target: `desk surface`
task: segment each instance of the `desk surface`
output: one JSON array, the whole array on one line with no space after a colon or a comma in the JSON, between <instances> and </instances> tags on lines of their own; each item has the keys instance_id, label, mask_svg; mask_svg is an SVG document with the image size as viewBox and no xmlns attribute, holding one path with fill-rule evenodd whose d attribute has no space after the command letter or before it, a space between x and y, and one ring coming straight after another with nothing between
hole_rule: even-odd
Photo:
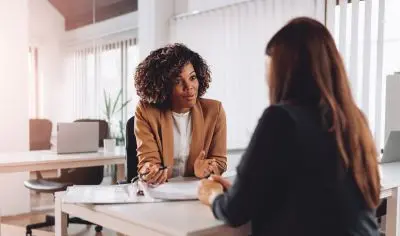
<instances>
[{"instance_id":1,"label":"desk surface","mask_svg":"<svg viewBox=\"0 0 400 236\"><path fill-rule=\"evenodd\" d=\"M202 204L198 201L180 201L149 203L123 204L91 205L67 203L62 203L58 200L63 212L80 217L89 221L97 223L105 227L127 235L173 235L177 236L212 235L248 235L250 224L239 228L232 228L227 226L222 222L215 219L209 207ZM225 175L228 180L233 181L234 176ZM61 193L56 198L62 198L63 193Z\"/></svg>"},{"instance_id":2,"label":"desk surface","mask_svg":"<svg viewBox=\"0 0 400 236\"><path fill-rule=\"evenodd\" d=\"M19 152L0 153L0 173L30 171L35 171L55 169L72 168L93 166L113 164L125 164L125 152L124 147L117 147L113 153L107 153L102 151L90 153L60 154L55 153L57 152L51 150Z\"/></svg>"},{"instance_id":3,"label":"desk surface","mask_svg":"<svg viewBox=\"0 0 400 236\"><path fill-rule=\"evenodd\" d=\"M248 232L248 225L244 228L234 229L225 225L220 221L215 220L209 207L203 205L198 201L187 201L185 202L168 202L141 204L123 204L101 205L79 205L75 204L59 203L63 212L79 216L87 220L99 223L106 227L125 234L130 235L135 232L144 232L148 235L177 235L181 236L186 235L245 235L244 232ZM382 193L389 192L381 197L387 197L391 195L391 190L400 186L400 163L390 163L380 165L381 177ZM123 223L124 227L117 226L117 222Z\"/></svg>"},{"instance_id":4,"label":"desk surface","mask_svg":"<svg viewBox=\"0 0 400 236\"><path fill-rule=\"evenodd\" d=\"M163 234L170 235L212 235L222 235L222 231L224 235L232 235L233 231L238 231L238 229L233 229L224 225L224 223L215 219L209 207L202 204L198 201L186 201L184 202L166 202L147 204L110 205L98 205L94 207L95 211L101 212L120 219L127 219L132 223L141 225L146 228L156 229Z\"/></svg>"},{"instance_id":5,"label":"desk surface","mask_svg":"<svg viewBox=\"0 0 400 236\"><path fill-rule=\"evenodd\" d=\"M249 224L239 228L232 228L227 226L222 222L215 219L209 207L202 204L198 201L180 201L178 202L168 202L135 204L122 204L100 205L82 205L63 203L61 207L63 212L73 214L89 221L96 222L105 227L127 235L136 235L139 231L148 235L172 235L176 236L213 235L246 235L249 231ZM114 222L118 222L122 225L126 227L120 227ZM109 219L113 219L113 224Z\"/></svg>"},{"instance_id":6,"label":"desk surface","mask_svg":"<svg viewBox=\"0 0 400 236\"><path fill-rule=\"evenodd\" d=\"M381 183L382 189L387 189L400 186L400 162L392 162L394 163L389 163L379 164L379 168L381 180Z\"/></svg>"}]
</instances>

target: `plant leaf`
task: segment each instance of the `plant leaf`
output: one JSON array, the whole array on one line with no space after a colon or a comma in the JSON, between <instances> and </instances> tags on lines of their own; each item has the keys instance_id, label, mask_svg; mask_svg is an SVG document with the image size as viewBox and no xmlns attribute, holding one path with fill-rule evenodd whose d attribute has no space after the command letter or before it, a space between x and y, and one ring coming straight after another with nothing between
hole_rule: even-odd
<instances>
[{"instance_id":1,"label":"plant leaf","mask_svg":"<svg viewBox=\"0 0 400 236\"><path fill-rule=\"evenodd\" d=\"M106 120L108 118L108 114L107 101L107 95L105 90L104 88L103 93L105 108L104 115L106 116Z\"/></svg>"},{"instance_id":2,"label":"plant leaf","mask_svg":"<svg viewBox=\"0 0 400 236\"><path fill-rule=\"evenodd\" d=\"M110 122L112 117L111 108L111 96L112 95L108 94L108 100L107 104L108 108L108 119Z\"/></svg>"},{"instance_id":3,"label":"plant leaf","mask_svg":"<svg viewBox=\"0 0 400 236\"><path fill-rule=\"evenodd\" d=\"M122 110L131 100L130 98L129 100L125 101L117 111L118 112Z\"/></svg>"},{"instance_id":4,"label":"plant leaf","mask_svg":"<svg viewBox=\"0 0 400 236\"><path fill-rule=\"evenodd\" d=\"M118 94L117 97L114 102L112 110L111 115L114 115L115 114L115 110L118 103L122 94L122 89L121 89Z\"/></svg>"},{"instance_id":5,"label":"plant leaf","mask_svg":"<svg viewBox=\"0 0 400 236\"><path fill-rule=\"evenodd\" d=\"M104 93L105 107L105 115L108 122L111 120L110 107L110 98L106 92L104 88L103 93Z\"/></svg>"}]
</instances>

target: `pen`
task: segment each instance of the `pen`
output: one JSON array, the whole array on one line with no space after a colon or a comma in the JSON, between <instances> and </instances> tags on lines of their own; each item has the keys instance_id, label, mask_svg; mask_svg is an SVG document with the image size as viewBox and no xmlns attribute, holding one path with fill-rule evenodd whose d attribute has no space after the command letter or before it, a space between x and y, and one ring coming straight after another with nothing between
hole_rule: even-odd
<instances>
[{"instance_id":1,"label":"pen","mask_svg":"<svg viewBox=\"0 0 400 236\"><path fill-rule=\"evenodd\" d=\"M160 170L169 169L171 167L166 166L162 166L158 169Z\"/></svg>"},{"instance_id":2,"label":"pen","mask_svg":"<svg viewBox=\"0 0 400 236\"><path fill-rule=\"evenodd\" d=\"M159 168L159 172L161 170L169 169L172 167L164 166L160 166ZM138 175L143 176L149 174L151 171L148 171L146 172Z\"/></svg>"}]
</instances>

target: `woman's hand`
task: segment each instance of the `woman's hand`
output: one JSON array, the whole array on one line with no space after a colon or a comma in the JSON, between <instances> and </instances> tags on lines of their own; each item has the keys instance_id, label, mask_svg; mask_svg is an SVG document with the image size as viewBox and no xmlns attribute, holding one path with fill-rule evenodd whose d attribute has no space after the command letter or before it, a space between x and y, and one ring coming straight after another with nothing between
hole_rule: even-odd
<instances>
[{"instance_id":1,"label":"woman's hand","mask_svg":"<svg viewBox=\"0 0 400 236\"><path fill-rule=\"evenodd\" d=\"M210 166L209 164L209 169L210 173L214 175L218 175L219 176L221 174L219 168L215 159L212 159Z\"/></svg>"},{"instance_id":2,"label":"woman's hand","mask_svg":"<svg viewBox=\"0 0 400 236\"><path fill-rule=\"evenodd\" d=\"M232 184L228 181L222 177L217 175L211 175L209 179L218 183L222 185L224 190L225 191L226 191L230 188Z\"/></svg>"},{"instance_id":3,"label":"woman's hand","mask_svg":"<svg viewBox=\"0 0 400 236\"><path fill-rule=\"evenodd\" d=\"M206 205L212 205L212 204L214 200L218 195L223 194L223 186L219 183L208 179L204 179L200 181L200 184L198 190L198 197L201 202Z\"/></svg>"},{"instance_id":4,"label":"woman's hand","mask_svg":"<svg viewBox=\"0 0 400 236\"><path fill-rule=\"evenodd\" d=\"M220 172L217 164L215 160L216 159L206 159L204 151L202 151L196 159L194 163L194 172L196 177L201 178L205 178L211 175L211 174L220 175Z\"/></svg>"},{"instance_id":5,"label":"woman's hand","mask_svg":"<svg viewBox=\"0 0 400 236\"><path fill-rule=\"evenodd\" d=\"M161 165L159 164L155 164L148 162L146 162L139 171L140 179L149 184L156 185L162 184L166 182L168 178L168 169L161 169Z\"/></svg>"}]
</instances>

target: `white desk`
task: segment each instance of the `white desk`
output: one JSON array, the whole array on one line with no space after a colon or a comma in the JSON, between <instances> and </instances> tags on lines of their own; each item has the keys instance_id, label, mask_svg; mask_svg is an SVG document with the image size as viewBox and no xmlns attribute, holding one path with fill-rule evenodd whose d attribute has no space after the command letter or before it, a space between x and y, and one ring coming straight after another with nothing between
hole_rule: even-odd
<instances>
[{"instance_id":1,"label":"white desk","mask_svg":"<svg viewBox=\"0 0 400 236\"><path fill-rule=\"evenodd\" d=\"M114 153L106 153L102 151L91 153L63 154L58 154L55 152L50 150L40 151L14 152L8 153L0 153L0 173L22 172L29 171L40 171L58 169L72 168L96 166L115 164L125 164L125 149L122 147L117 147Z\"/></svg>"},{"instance_id":2,"label":"white desk","mask_svg":"<svg viewBox=\"0 0 400 236\"><path fill-rule=\"evenodd\" d=\"M67 235L67 228L66 226L67 214L76 216L123 234L132 235L161 236L161 235L178 236L211 235L248 235L249 229L248 225L237 229L231 228L225 225L220 221L215 220L210 208L197 201L170 202L135 204L87 205L61 203L61 199L64 192L60 192L56 194L56 204L55 209L56 215L56 227L55 232L57 236L63 236Z\"/></svg>"},{"instance_id":3,"label":"white desk","mask_svg":"<svg viewBox=\"0 0 400 236\"><path fill-rule=\"evenodd\" d=\"M56 195L56 204L55 208L56 222L56 236L62 236L67 235L66 218L68 214L80 217L87 220L118 232L128 235L152 235L156 236L167 235L181 236L206 235L245 235L249 232L248 225L239 229L235 229L225 226L222 222L215 220L209 207L202 205L199 201L179 202L171 202L140 204L91 205L83 205L62 203L63 192ZM400 194L398 194L400 183L400 163L381 164L381 186L382 184L381 198L388 198L388 203L386 233L387 236L400 236L400 226L399 222L400 210Z\"/></svg>"},{"instance_id":4,"label":"white desk","mask_svg":"<svg viewBox=\"0 0 400 236\"><path fill-rule=\"evenodd\" d=\"M30 212L30 195L28 189L24 188L23 181L29 179L29 172L59 169L74 168L96 166L116 164L120 166L125 164L125 151L123 147L117 147L114 153L105 153L101 151L93 153L63 154L62 155L50 150L42 151L13 152L7 153L0 153L0 198L3 202L0 202L0 207L2 215L15 215ZM26 172L24 173L16 173L18 172ZM119 169L124 170L124 168Z\"/></svg>"},{"instance_id":5,"label":"white desk","mask_svg":"<svg viewBox=\"0 0 400 236\"><path fill-rule=\"evenodd\" d=\"M386 227L386 236L400 236L400 196L399 192L400 184L400 162L392 163L380 164L381 181L382 189L381 194L381 198L387 198L387 204Z\"/></svg>"}]
</instances>

